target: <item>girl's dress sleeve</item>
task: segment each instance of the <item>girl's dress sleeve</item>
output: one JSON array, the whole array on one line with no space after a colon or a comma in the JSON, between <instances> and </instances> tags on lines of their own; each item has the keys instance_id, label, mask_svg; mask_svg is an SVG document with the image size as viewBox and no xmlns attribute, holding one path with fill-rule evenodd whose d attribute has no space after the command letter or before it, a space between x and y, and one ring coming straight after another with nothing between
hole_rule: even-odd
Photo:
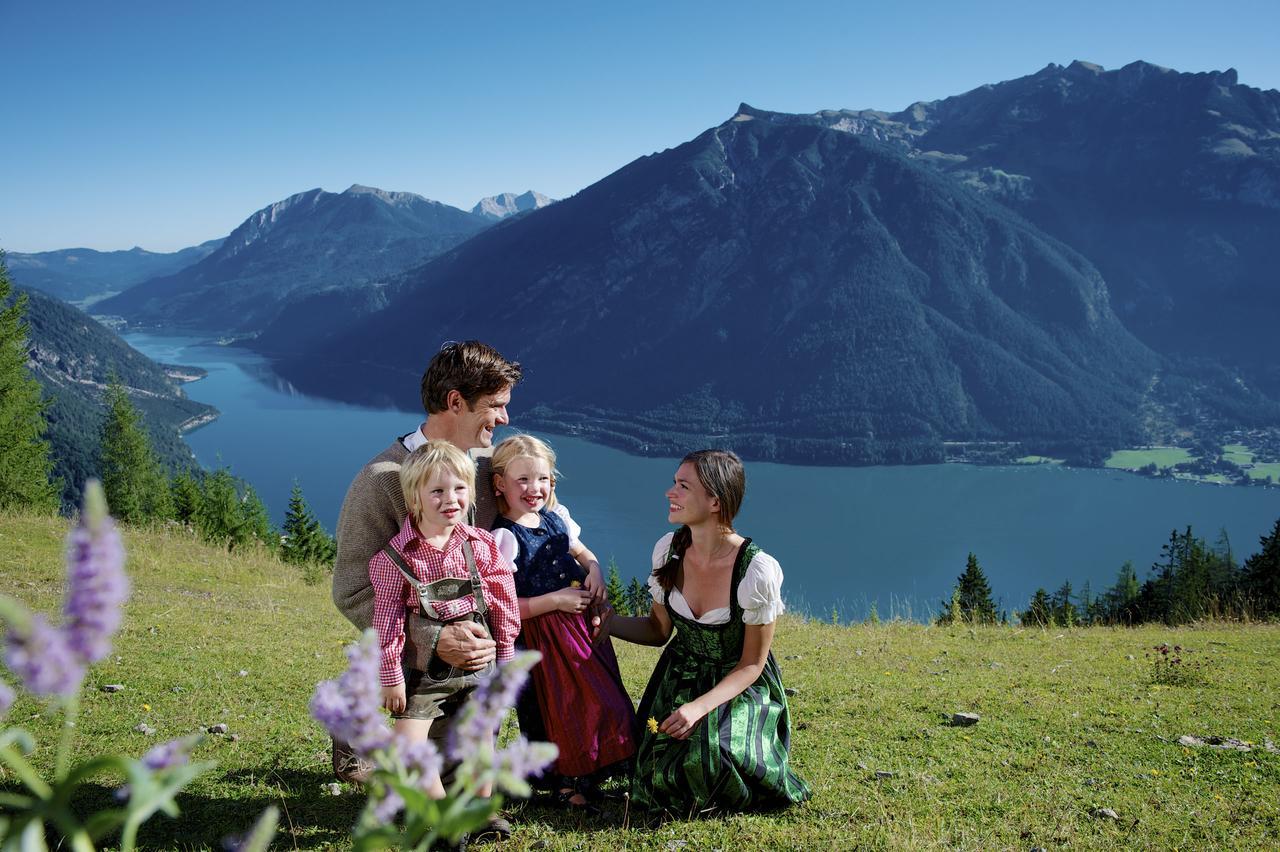
<instances>
[{"instance_id":1,"label":"girl's dress sleeve","mask_svg":"<svg viewBox=\"0 0 1280 852\"><path fill-rule=\"evenodd\" d=\"M499 528L492 531L499 552L512 566L513 571L518 571L517 560L520 550L519 541L511 531L505 528Z\"/></svg>"},{"instance_id":2,"label":"girl's dress sleeve","mask_svg":"<svg viewBox=\"0 0 1280 852\"><path fill-rule=\"evenodd\" d=\"M652 570L647 579L648 590L654 602L661 605L666 603L666 595L653 572L666 563L672 540L675 532L670 532L659 539L652 552L651 561Z\"/></svg>"},{"instance_id":3,"label":"girl's dress sleeve","mask_svg":"<svg viewBox=\"0 0 1280 852\"><path fill-rule=\"evenodd\" d=\"M567 528L569 539L569 544L571 549L575 548L580 545L581 527L572 518L567 507L563 503L558 503L556 507L552 510L565 524Z\"/></svg>"},{"instance_id":4,"label":"girl's dress sleeve","mask_svg":"<svg viewBox=\"0 0 1280 852\"><path fill-rule=\"evenodd\" d=\"M780 565L773 557L762 551L752 559L737 590L739 604L743 610L743 620L745 624L760 625L773 623L785 610L781 595L781 587L783 575Z\"/></svg>"}]
</instances>

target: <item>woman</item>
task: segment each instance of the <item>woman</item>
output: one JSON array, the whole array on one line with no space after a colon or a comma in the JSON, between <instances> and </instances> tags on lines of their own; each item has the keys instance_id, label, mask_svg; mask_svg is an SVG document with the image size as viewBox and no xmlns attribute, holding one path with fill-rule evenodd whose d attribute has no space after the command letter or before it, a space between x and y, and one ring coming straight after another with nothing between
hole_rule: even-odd
<instances>
[{"instance_id":1,"label":"woman","mask_svg":"<svg viewBox=\"0 0 1280 852\"><path fill-rule=\"evenodd\" d=\"M670 521L682 527L662 538L655 547L649 589L654 602L648 617L612 617L605 625L610 635L639 644L662 645L676 632L655 668L638 710L641 729L631 790L632 807L684 817L711 811L783 806L807 800L811 789L789 767L790 724L787 702L777 665L770 651L776 620L783 610L780 592L782 574L777 562L731 527L746 490L741 459L726 450L702 450L685 456L667 493Z\"/></svg>"}]
</instances>

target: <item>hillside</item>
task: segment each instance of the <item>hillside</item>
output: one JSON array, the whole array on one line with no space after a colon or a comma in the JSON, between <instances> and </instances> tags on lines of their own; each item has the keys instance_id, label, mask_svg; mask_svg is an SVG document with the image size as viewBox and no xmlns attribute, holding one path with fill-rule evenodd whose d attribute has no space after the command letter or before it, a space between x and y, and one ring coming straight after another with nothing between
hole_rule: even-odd
<instances>
[{"instance_id":1,"label":"hillside","mask_svg":"<svg viewBox=\"0 0 1280 852\"><path fill-rule=\"evenodd\" d=\"M1106 279L1119 318L1144 342L1167 355L1214 359L1243 372L1245 379L1280 400L1280 367L1269 342L1280 320L1276 236L1280 231L1280 92L1241 85L1235 70L1187 74L1141 61L1111 70L1079 61L936 101L917 103L896 114L865 110L833 111L802 117L748 110L762 119L786 122L807 121L888 141L924 162L1002 201L1090 259Z\"/></svg>"},{"instance_id":2,"label":"hillside","mask_svg":"<svg viewBox=\"0 0 1280 852\"><path fill-rule=\"evenodd\" d=\"M136 247L130 250L105 252L81 248L33 253L8 252L5 258L12 280L20 286L42 291L68 302L94 300L119 292L153 277L171 274L198 261L212 252L222 243L220 238L171 253L155 253Z\"/></svg>"},{"instance_id":3,"label":"hillside","mask_svg":"<svg viewBox=\"0 0 1280 852\"><path fill-rule=\"evenodd\" d=\"M403 271L454 246L488 226L491 220L410 193L392 192L356 185L339 194L316 189L297 194L258 211L233 231L216 251L192 266L171 275L151 279L95 306L95 313L120 315L132 324L165 328L254 334L287 311L287 302L323 291L362 288L387 275Z\"/></svg>"},{"instance_id":4,"label":"hillside","mask_svg":"<svg viewBox=\"0 0 1280 852\"><path fill-rule=\"evenodd\" d=\"M872 139L808 123L782 124L741 113L679 147L638 160L590 187L531 216L503 222L395 282L388 307L278 365L285 376L306 392L370 401L392 399L411 406L421 367L437 340L482 337L527 366L519 404L537 408L523 422L572 430L638 451L669 454L714 439L755 458L838 463L893 463L941 460L943 441L1014 439L1035 446L1085 452L1090 444L1121 446L1140 432L1135 411L1160 362L1124 329L1110 308L1107 286L1089 261L982 194Z\"/></svg>"},{"instance_id":5,"label":"hillside","mask_svg":"<svg viewBox=\"0 0 1280 852\"><path fill-rule=\"evenodd\" d=\"M780 622L773 647L792 695L794 767L817 791L809 804L784 812L642 827L617 799L597 818L568 814L540 799L507 809L518 831L502 849L708 849L1201 848L1270 849L1280 842L1280 755L1265 748L1280 739L1280 681L1273 663L1280 651L1280 626L1051 630L940 628L900 623L838 627L788 615ZM282 807L280 848L350 848L348 831L362 803L351 788L329 792L328 737L305 714L313 684L342 670L341 647L354 633L333 609L326 586L305 586L296 572L259 553L227 555L171 528L157 532L127 531L125 539L134 591L113 656L90 672L78 734L78 758L112 749L136 755L163 740L224 722L229 733L208 736L194 756L219 764L179 797L181 816L151 820L141 835L146 848L221 848L221 838L245 829L269 803ZM0 590L50 613L59 607L65 525L56 519L0 515ZM1204 683L1182 687L1153 683L1147 649L1164 642L1180 644L1204 665ZM22 696L7 716L36 734L38 768L50 769L58 722ZM657 650L617 643L625 684L637 698L656 659ZM1179 745L1181 735L1233 737L1251 744L1248 751ZM960 710L981 714L975 727L953 727L945 720ZM114 781L104 778L92 805L109 805ZM1117 819L1093 815L1100 807L1113 810ZM100 691L108 683L124 685L119 693ZM144 722L156 731L149 736L134 730Z\"/></svg>"},{"instance_id":6,"label":"hillside","mask_svg":"<svg viewBox=\"0 0 1280 852\"><path fill-rule=\"evenodd\" d=\"M112 373L126 387L147 428L159 459L171 470L196 466L194 456L180 436L183 430L218 416L216 408L188 399L178 383L167 375L164 366L149 360L95 320L70 305L36 291L26 291L29 297L26 319L29 329L29 364L51 404L45 413L54 464L54 475L63 478L63 503L68 507L79 504L81 483L97 473L97 458L100 429L106 416L101 395Z\"/></svg>"}]
</instances>

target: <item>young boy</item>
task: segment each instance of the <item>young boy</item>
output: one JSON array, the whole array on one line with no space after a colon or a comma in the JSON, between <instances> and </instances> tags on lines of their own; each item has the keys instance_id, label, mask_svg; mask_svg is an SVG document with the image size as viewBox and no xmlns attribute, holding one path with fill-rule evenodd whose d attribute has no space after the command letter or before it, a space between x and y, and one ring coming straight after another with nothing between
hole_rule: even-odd
<instances>
[{"instance_id":1,"label":"young boy","mask_svg":"<svg viewBox=\"0 0 1280 852\"><path fill-rule=\"evenodd\" d=\"M433 720L454 713L489 667L479 672L466 672L434 664L429 636L438 635L432 624L470 618L488 626L495 642L498 661L510 661L521 625L511 563L499 553L492 533L464 524L475 488L475 467L468 455L446 440L431 440L412 452L401 466L400 479L408 514L399 532L369 560L369 576L374 592L374 624L382 651L381 674L383 703L396 720L396 733L413 741L427 738ZM443 786L437 777L430 782L430 795L443 797Z\"/></svg>"}]
</instances>

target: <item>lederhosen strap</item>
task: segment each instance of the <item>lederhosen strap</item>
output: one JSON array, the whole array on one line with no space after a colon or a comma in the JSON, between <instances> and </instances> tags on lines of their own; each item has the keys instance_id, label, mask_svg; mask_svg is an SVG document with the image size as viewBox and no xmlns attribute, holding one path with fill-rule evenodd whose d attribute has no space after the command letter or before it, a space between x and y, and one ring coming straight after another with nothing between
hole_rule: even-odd
<instances>
[{"instance_id":1,"label":"lederhosen strap","mask_svg":"<svg viewBox=\"0 0 1280 852\"><path fill-rule=\"evenodd\" d=\"M448 577L430 582L421 581L416 578L399 552L389 544L383 548L383 553L393 562L417 593L424 616L437 621L441 620L438 611L432 604L455 600L470 592L475 602L475 612L482 617L487 617L487 606L477 566L469 539L463 538L462 547L469 574L469 580Z\"/></svg>"}]
</instances>

